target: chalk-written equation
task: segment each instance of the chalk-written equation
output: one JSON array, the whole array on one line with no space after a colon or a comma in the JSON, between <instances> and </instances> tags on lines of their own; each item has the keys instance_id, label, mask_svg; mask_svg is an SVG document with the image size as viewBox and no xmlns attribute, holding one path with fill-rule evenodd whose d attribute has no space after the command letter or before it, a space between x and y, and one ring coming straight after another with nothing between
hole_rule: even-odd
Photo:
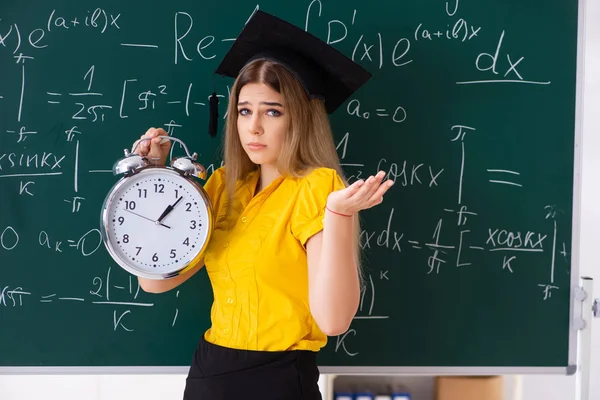
<instances>
[{"instance_id":1,"label":"chalk-written equation","mask_svg":"<svg viewBox=\"0 0 600 400\"><path fill-rule=\"evenodd\" d=\"M194 152L206 150L195 143L205 130L210 93L219 92L221 119L231 87L212 73L217 61L225 54L243 23L258 9L280 14L319 36L374 73L374 79L350 98L333 117L337 150L350 182L382 170L396 182L383 204L365 214L360 234L362 251L368 257L358 311L349 330L331 341L331 348L343 361L368 358L367 337L376 337L385 346L397 344L385 336L405 323L416 324L405 316L420 314L431 323L446 317L431 314L428 296L435 292L452 304L455 291L465 284L472 289L500 285L493 295L473 295L471 302L485 301L507 325L516 324L502 313L503 295L521 299L541 313L555 312L567 296L570 253L570 188L564 174L572 165L561 155L568 146L552 128L569 133L569 127L559 126L567 108L561 96L548 96L548 88L564 91L564 79L555 63L560 43L540 21L502 21L503 5L482 6L455 0L425 3L375 4L368 8L357 2L327 2L311 0L295 5L240 4L235 11L225 10L230 23L224 24L196 4L180 0L151 11L137 5L102 4L102 8L50 4L25 21L5 13L0 20L0 60L9 79L0 84L0 204L18 212L0 214L0 259L8 258L11 265L36 265L47 258L59 264L58 272L66 274L83 263L86 267L77 285L45 285L15 269L0 269L0 314L12 316L41 308L52 314L77 306L84 318L92 314L108 337L133 341L148 324L171 335L202 330L181 319L211 313L190 313L190 302L211 294L185 288L158 296L142 293L135 277L126 274L106 256L97 225L101 201L115 180L110 167L122 151L150 126L163 126L170 135L182 138ZM544 115L555 114L558 120L549 126L538 113L535 104L543 104ZM559 44L548 55L539 38ZM206 162L200 158L211 174L219 165L219 159ZM456 313L474 312L467 303ZM142 324L139 314L157 321Z\"/></svg>"},{"instance_id":2,"label":"chalk-written equation","mask_svg":"<svg viewBox=\"0 0 600 400\"><path fill-rule=\"evenodd\" d=\"M210 93L193 93L193 83L189 83L185 92L173 93L166 82L142 82L136 77L129 77L113 84L121 89L120 103L107 103L101 100L105 93L92 89L94 81L95 65L90 65L88 71L80 71L85 81L78 85L73 81L74 87L66 93L50 86L46 88L47 104L67 106L72 120L88 120L92 122L104 122L109 115L113 118L129 118L128 96L133 96L137 103L130 108L135 111L155 110L158 105L180 105L184 107L186 115L190 116L191 109L206 105ZM17 121L21 123L27 102L28 86L26 70L28 62L34 61L36 52L57 45L52 36L61 30L75 35L78 29L97 29L99 36L111 29L121 30L120 21L122 14L98 8L79 17L75 15L63 16L59 10L52 10L44 26L22 33L18 23L9 24L7 32L0 36L6 51L12 49L15 62L21 66L21 91L10 96L0 92L1 99L19 101ZM327 42L334 45L358 36L351 56L353 60L370 64L379 69L386 65L384 39L380 32L373 41L358 32L351 36L352 29L357 30L360 13L355 9L345 17L325 21L320 17L324 5L318 0L313 0L306 9L305 30L314 27L319 31L326 22L327 30ZM194 20L191 14L183 11L174 14L173 34L174 39L169 50L174 54L173 61L174 65L194 61L197 55L203 61L215 59L217 52L223 52L234 37L218 38L212 35L203 36L197 41L193 38ZM482 28L468 23L464 19L455 17L459 11L459 4L457 0L452 7L446 4L446 12L449 18L456 18L452 28L442 32L438 30L432 33L420 23L411 36L391 39L394 44L389 64L396 68L405 66L413 61L410 57L410 46L420 40L430 40L434 37L443 37L447 39L474 40ZM505 32L500 35L497 48L477 55L475 65L478 71L490 71L494 75L500 74L497 70L504 61L500 60ZM507 52L507 67L503 77L511 76L525 83L533 83L524 79L518 69L525 57L512 60ZM395 122L401 121L407 113L400 107L394 107L388 111L383 107L377 109L377 114L390 114ZM124 41L114 45L147 50L161 50L158 45L150 43L133 43ZM38 131L21 126L5 131L16 135L19 142ZM476 81L460 82L460 84L481 83Z\"/></svg>"},{"instance_id":3,"label":"chalk-written equation","mask_svg":"<svg viewBox=\"0 0 600 400\"><path fill-rule=\"evenodd\" d=\"M443 208L441 217L431 231L431 237L413 237L406 227L398 227L394 222L394 213L399 211L390 207L387 221L380 221L381 230L361 230L361 246L363 250L384 249L387 253L397 255L399 264L411 252L423 255L421 265L413 265L427 275L451 274L451 268L474 268L493 267L513 275L520 268L526 268L530 261L521 266L517 260L520 254L537 253L547 262L547 279L538 283L533 287L544 301L551 299L553 293L561 288L555 284L555 271L556 257L560 256L566 264L569 259L566 242L557 243L558 224L555 217L563 212L554 205L547 205L536 211L537 221L548 221L543 232L534 230L520 231L504 226L494 226L482 231L474 231L468 227L483 213L469 209L467 199L463 199L463 177L466 154L464 142L467 132L476 131L474 127L455 125L450 129L458 134L448 142L461 142L460 180L456 189L456 203L450 208ZM396 187L409 188L417 184L435 188L445 168L407 162L395 163L382 158L376 165L345 163L344 167L354 172L349 181L363 179L377 171L383 170L387 172L386 179L394 179ZM367 282L362 286L359 311L355 319L387 319L391 316L376 313L383 308L376 306L376 286L386 285L400 266L391 264L381 266L378 277L368 273ZM514 190L522 190L523 185L519 183L520 172L504 169L486 169L489 185L503 185ZM358 329L353 327L336 339L335 350L353 358L360 353L352 350L351 338L358 336ZM348 132L338 146L343 159L352 139ZM470 256L482 252L492 255L486 258L486 265L473 263ZM460 228L457 237L450 236L444 232L447 224Z\"/></svg>"},{"instance_id":4,"label":"chalk-written equation","mask_svg":"<svg viewBox=\"0 0 600 400\"><path fill-rule=\"evenodd\" d=\"M133 309L141 307L153 307L154 303L141 302L137 300L140 293L140 287L137 278L130 275L124 284L117 284L111 274L112 267L108 267L106 275L101 277L95 275L90 283L90 290L82 296L80 289L70 289L76 296L71 293L34 293L28 290L26 286L10 285L0 285L0 307L25 308L31 305L30 301L38 301L42 303L79 302L109 307L119 307L113 310L113 330L121 329L130 332L135 330L125 324L126 316L132 313ZM40 231L35 244L19 235L18 231L11 226L7 226L0 234L0 247L6 251L13 251L21 245L31 249L38 244L43 249L42 254L49 252L61 253L70 251L74 251L82 257L90 257L100 249L103 243L99 229L92 229L77 238L62 240L58 240L44 230ZM171 326L175 326L179 312L179 310L175 308ZM122 294L130 295L128 299L123 299ZM179 297L179 290L174 295Z\"/></svg>"},{"instance_id":5,"label":"chalk-written equation","mask_svg":"<svg viewBox=\"0 0 600 400\"><path fill-rule=\"evenodd\" d=\"M74 293L54 293L50 291L42 293L34 293L28 290L26 286L18 286L0 285L0 308L17 308L25 310L32 306L32 302L37 302L45 304L54 303L77 303L90 304L100 307L110 307L112 311L112 331L134 332L136 328L127 322L127 317L140 308L154 308L154 303L139 301L140 287L137 278L130 276L124 284L117 284L111 280L111 268L109 267L105 276L101 277L93 277L90 283L90 290L82 295L78 290ZM175 327L179 314L179 308L174 308L170 327ZM179 297L180 290L174 292L174 297Z\"/></svg>"}]
</instances>

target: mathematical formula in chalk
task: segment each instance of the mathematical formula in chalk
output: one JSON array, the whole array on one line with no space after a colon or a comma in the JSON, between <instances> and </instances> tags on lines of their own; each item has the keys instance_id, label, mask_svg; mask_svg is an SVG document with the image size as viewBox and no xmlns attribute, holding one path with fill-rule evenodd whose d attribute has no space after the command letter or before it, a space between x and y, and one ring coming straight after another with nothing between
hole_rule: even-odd
<instances>
[{"instance_id":1,"label":"mathematical formula in chalk","mask_svg":"<svg viewBox=\"0 0 600 400\"><path fill-rule=\"evenodd\" d=\"M89 306L106 308L112 311L111 318L107 317L106 321L113 322L106 327L114 331L134 332L135 328L128 321L135 313L147 309L151 310L156 304L149 302L139 301L140 287L138 279L130 275L125 281L116 281L112 275L110 266L103 277L96 276L91 279L88 292L75 289L70 293L55 293L51 291L40 293L34 293L23 286L13 285L0 285L0 309L17 309L25 311L30 307L34 307L36 303L45 305L49 308L48 312L59 304L71 303L75 312L84 310ZM179 308L174 308L171 320L166 321L171 327L175 327L179 313ZM178 299L180 291L175 291L174 296Z\"/></svg>"},{"instance_id":2,"label":"mathematical formula in chalk","mask_svg":"<svg viewBox=\"0 0 600 400\"><path fill-rule=\"evenodd\" d=\"M362 253L378 261L366 265L357 313L348 331L332 340L333 351L343 357L358 357L370 330L401 320L400 306L392 302L400 285L412 285L414 278L426 290L458 277L484 276L483 271L503 279L510 291L514 282L547 311L569 292L564 280L570 260L568 204L554 191L539 196L532 184L543 177L518 151L520 137L532 134L519 126L522 104L501 104L503 95L548 99L556 79L537 49L516 41L523 36L512 27L495 24L464 1L447 0L402 23L404 6L398 6L397 17L383 18L366 6L312 0L294 9L294 22L339 49L373 73L373 80L347 100L335 115L335 145L349 184L381 171L395 183L386 200L375 212L365 211L359 236ZM218 92L221 128L226 115L231 85L207 73L228 50L241 26L262 4L245 5L231 24L218 24L191 7L173 7L160 16L161 26L141 29L136 13L112 6L97 8L52 6L24 21L0 18L0 53L5 81L0 84L0 176L1 200L19 213L5 212L0 217L0 257L54 259L59 270L79 263L95 267L85 272L84 283L67 288L32 281L11 269L11 275L0 274L0 314L5 315L30 312L59 313L65 309L82 314L92 309L106 310L98 324L106 334L133 337L144 329L143 320L168 328L180 327L186 286L157 298L144 295L136 277L125 274L117 266L99 261L105 254L97 219L103 194L97 187L113 184L118 178L111 175L113 163L140 134L138 127L163 127L170 136L187 136L204 144L210 94ZM484 107L487 97L477 98L481 85L501 99ZM28 217L38 211L61 216L61 223L52 225L53 218ZM96 48L115 57L109 63L86 50ZM485 204L476 195L489 192L503 199ZM206 167L209 176L224 163L211 159ZM515 129L494 130L494 125L507 120ZM108 153L107 137L116 142L107 155L95 156L98 150ZM519 202L535 197L518 215ZM479 278L472 286L494 284ZM212 157L207 149L200 148L201 157ZM56 59L60 59L60 68L49 68ZM171 158L182 148L172 145ZM165 314L160 312L163 301L169 305ZM505 152L507 157L495 157L496 152ZM478 120L480 111L490 118ZM410 82L418 75L423 81Z\"/></svg>"}]
</instances>

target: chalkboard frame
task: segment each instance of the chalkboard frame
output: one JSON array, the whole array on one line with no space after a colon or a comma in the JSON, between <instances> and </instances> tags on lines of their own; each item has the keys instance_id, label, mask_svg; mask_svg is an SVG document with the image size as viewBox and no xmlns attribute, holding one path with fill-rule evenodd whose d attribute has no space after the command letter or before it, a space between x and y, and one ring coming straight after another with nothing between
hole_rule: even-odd
<instances>
[{"instance_id":1,"label":"chalkboard frame","mask_svg":"<svg viewBox=\"0 0 600 400\"><path fill-rule=\"evenodd\" d=\"M478 375L539 374L559 374L572 375L577 371L578 359L578 331L572 327L574 318L583 314L579 303L572 294L570 300L570 317L568 357L568 364L563 367L540 367L536 366L526 367L446 367L434 366L422 367L340 366L319 365L320 372L324 374L398 375L451 375L455 374ZM577 57L576 99L575 114L574 172L572 228L572 238L571 291L580 286L581 279L579 266L580 260L579 248L580 242L581 193L582 124L584 75L584 52L586 0L578 0ZM0 367L0 374L53 374L78 375L99 374L103 375L118 374L184 374L188 372L189 366L167 366L81 367L77 366L65 367L39 366L41 367Z\"/></svg>"}]
</instances>

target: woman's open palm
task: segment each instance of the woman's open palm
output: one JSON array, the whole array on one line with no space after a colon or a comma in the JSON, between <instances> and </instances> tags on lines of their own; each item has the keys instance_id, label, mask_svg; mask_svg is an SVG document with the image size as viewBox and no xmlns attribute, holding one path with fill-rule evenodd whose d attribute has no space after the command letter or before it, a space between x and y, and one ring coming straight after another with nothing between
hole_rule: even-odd
<instances>
[{"instance_id":1,"label":"woman's open palm","mask_svg":"<svg viewBox=\"0 0 600 400\"><path fill-rule=\"evenodd\" d=\"M328 198L327 207L334 212L350 215L382 203L384 195L395 182L392 180L382 181L385 176L385 171L379 171L375 176L371 176L365 180L359 180L345 188L331 193Z\"/></svg>"}]
</instances>

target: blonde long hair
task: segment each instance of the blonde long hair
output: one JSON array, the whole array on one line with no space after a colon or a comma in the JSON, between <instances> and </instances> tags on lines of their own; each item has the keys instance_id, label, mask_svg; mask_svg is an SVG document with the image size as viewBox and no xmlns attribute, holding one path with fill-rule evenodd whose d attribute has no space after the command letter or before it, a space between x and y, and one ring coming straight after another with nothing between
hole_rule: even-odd
<instances>
[{"instance_id":1,"label":"blonde long hair","mask_svg":"<svg viewBox=\"0 0 600 400\"><path fill-rule=\"evenodd\" d=\"M224 163L226 167L226 188L227 204L231 204L237 182L245 178L259 167L250 160L242 146L237 128L237 105L240 92L243 86L250 83L260 83L265 84L282 95L290 121L289 129L277 162L278 171L284 176L303 177L315 168L325 167L335 169L347 187L349 183L342 170L333 137L329 120L323 101L319 99L309 99L302 85L287 68L275 62L266 60L256 60L245 66L239 74L231 91L227 112L227 121L225 127L224 154ZM362 278L359 216L354 217L356 233L355 242L355 259L362 284Z\"/></svg>"}]
</instances>

